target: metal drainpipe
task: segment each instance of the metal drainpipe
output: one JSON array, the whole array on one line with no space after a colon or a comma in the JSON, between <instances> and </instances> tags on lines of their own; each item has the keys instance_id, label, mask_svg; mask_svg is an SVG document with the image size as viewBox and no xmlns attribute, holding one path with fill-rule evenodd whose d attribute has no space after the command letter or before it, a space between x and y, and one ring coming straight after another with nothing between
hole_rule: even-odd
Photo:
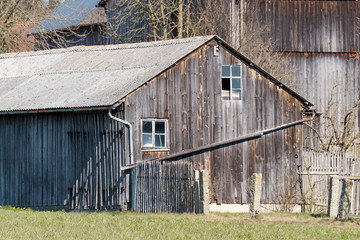
<instances>
[{"instance_id":1,"label":"metal drainpipe","mask_svg":"<svg viewBox=\"0 0 360 240\"><path fill-rule=\"evenodd\" d=\"M133 155L133 142L132 131L132 127L131 123L130 123L126 121L116 117L112 115L112 111L116 109L113 107L109 109L108 113L109 117L116 121L117 121L124 124L124 125L128 126L129 130L129 137L130 151L129 149L130 164L134 164ZM122 167L121 168L122 170Z\"/></svg>"}]
</instances>

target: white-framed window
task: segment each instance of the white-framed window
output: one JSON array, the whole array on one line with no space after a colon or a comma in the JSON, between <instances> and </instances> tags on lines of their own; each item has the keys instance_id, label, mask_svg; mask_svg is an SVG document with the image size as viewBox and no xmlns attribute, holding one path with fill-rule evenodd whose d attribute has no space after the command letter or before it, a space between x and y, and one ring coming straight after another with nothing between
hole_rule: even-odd
<instances>
[{"instance_id":1,"label":"white-framed window","mask_svg":"<svg viewBox=\"0 0 360 240\"><path fill-rule=\"evenodd\" d=\"M141 145L143 150L150 149L148 150L157 149L166 149L168 148L167 139L167 132L168 127L167 125L168 123L166 119L141 119Z\"/></svg>"},{"instance_id":2,"label":"white-framed window","mask_svg":"<svg viewBox=\"0 0 360 240\"><path fill-rule=\"evenodd\" d=\"M221 94L222 100L241 100L242 95L241 92L241 66L239 65L224 65L222 66L221 77Z\"/></svg>"}]
</instances>

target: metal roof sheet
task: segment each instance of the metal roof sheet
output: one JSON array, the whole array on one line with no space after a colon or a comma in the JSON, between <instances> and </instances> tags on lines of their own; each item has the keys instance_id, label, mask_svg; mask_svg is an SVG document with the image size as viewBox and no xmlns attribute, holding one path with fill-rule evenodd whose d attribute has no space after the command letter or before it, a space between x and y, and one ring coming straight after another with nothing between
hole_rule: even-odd
<instances>
[{"instance_id":1,"label":"metal roof sheet","mask_svg":"<svg viewBox=\"0 0 360 240\"><path fill-rule=\"evenodd\" d=\"M33 34L50 31L57 30L79 25L96 7L99 4L100 0L72 0L66 1L60 5L51 13L36 26L28 34Z\"/></svg>"},{"instance_id":2,"label":"metal roof sheet","mask_svg":"<svg viewBox=\"0 0 360 240\"><path fill-rule=\"evenodd\" d=\"M0 55L0 102L0 111L17 111L47 109L80 108L99 106L111 106L119 100L171 66L214 37L212 36L185 39L132 44L83 47L71 47L73 48L13 54Z\"/></svg>"}]
</instances>

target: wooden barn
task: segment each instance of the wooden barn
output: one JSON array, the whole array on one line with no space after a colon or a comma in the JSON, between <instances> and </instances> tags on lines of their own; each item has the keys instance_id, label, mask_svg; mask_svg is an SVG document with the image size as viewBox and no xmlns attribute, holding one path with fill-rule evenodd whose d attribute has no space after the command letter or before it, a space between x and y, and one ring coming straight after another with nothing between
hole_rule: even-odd
<instances>
[{"instance_id":1,"label":"wooden barn","mask_svg":"<svg viewBox=\"0 0 360 240\"><path fill-rule=\"evenodd\" d=\"M33 28L28 34L37 39L35 49L39 50L50 49L74 46L87 46L108 44L116 44L128 42L131 35L131 42L142 42L150 40L148 32L152 30L145 21L134 26L128 22L119 24L119 19L123 18L122 14L122 8L120 2L116 0L72 0L63 2L58 6L46 17ZM130 29L136 27L145 29L134 38L131 33L127 33Z\"/></svg>"},{"instance_id":2,"label":"wooden barn","mask_svg":"<svg viewBox=\"0 0 360 240\"><path fill-rule=\"evenodd\" d=\"M294 77L297 81L296 90L313 103L321 112L325 112L330 98L342 108L349 109L354 106L359 94L360 66L360 58L355 56L360 50L360 34L359 30L360 2L355 0L340 1L318 0L274 0L270 1L262 0L253 1L249 0L242 0L239 8L251 8L255 11L245 13L242 25L246 28L246 24L256 18L259 25L269 26L265 35L274 42L277 51L284 54L290 62L285 68L297 68Z\"/></svg>"},{"instance_id":3,"label":"wooden barn","mask_svg":"<svg viewBox=\"0 0 360 240\"><path fill-rule=\"evenodd\" d=\"M253 172L263 173L262 203L276 203L296 176L296 165L301 163L303 122L314 120L312 104L262 70L218 37L208 36L146 43L84 47L0 55L0 205L27 206L33 207L70 206L76 192L82 192L82 207L92 209L120 208L131 201L129 178L123 170L137 162L160 158L164 161L179 160L192 163L195 169L205 169L209 171L210 187L210 202L219 204L248 204L248 180Z\"/></svg>"}]
</instances>

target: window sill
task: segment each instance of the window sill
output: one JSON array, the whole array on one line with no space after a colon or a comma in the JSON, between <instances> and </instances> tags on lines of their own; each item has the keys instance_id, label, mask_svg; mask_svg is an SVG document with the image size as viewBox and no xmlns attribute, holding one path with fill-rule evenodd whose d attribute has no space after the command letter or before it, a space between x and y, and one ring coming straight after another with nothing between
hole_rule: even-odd
<instances>
[{"instance_id":1,"label":"window sill","mask_svg":"<svg viewBox=\"0 0 360 240\"><path fill-rule=\"evenodd\" d=\"M143 148L142 147L141 152L168 152L171 150L168 148Z\"/></svg>"}]
</instances>

